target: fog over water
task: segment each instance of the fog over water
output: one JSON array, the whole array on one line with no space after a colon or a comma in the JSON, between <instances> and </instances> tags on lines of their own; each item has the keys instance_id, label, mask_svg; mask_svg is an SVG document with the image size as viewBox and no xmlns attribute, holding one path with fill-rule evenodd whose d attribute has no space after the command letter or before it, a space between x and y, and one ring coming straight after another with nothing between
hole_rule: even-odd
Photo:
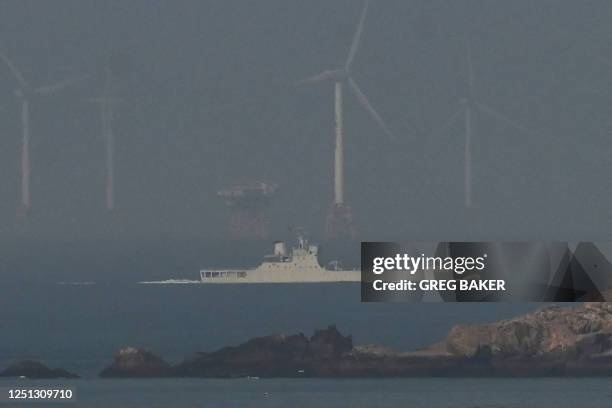
<instances>
[{"instance_id":1,"label":"fog over water","mask_svg":"<svg viewBox=\"0 0 612 408\"><path fill-rule=\"evenodd\" d=\"M284 235L289 225L302 225L315 239L322 236L325 214L332 199L333 104L331 83L295 87L294 80L343 64L363 3L355 1L182 1L5 0L0 2L0 46L34 86L82 74L92 77L64 92L32 100L32 215L19 223L14 219L19 197L20 110L13 92L17 84L4 65L0 67L0 235L10 240L17 236L50 239L99 238L114 239L214 239L226 237L227 210L214 193L224 186L267 179L281 186L270 210L274 235ZM612 4L607 1L425 1L373 0L352 74L398 138L390 142L350 94L346 95L346 200L355 210L362 238L398 237L428 240L486 238L591 240L609 238L610 204L612 75L606 58L612 58ZM474 210L463 210L463 135L460 122L448 132L436 132L456 109L466 89L464 34L471 40L477 98L537 133L528 135L480 113L474 114ZM83 100L102 91L104 66L109 59L117 93L125 101L116 111L117 212L110 217L104 210L104 147L98 110Z\"/></svg>"},{"instance_id":2,"label":"fog over water","mask_svg":"<svg viewBox=\"0 0 612 408\"><path fill-rule=\"evenodd\" d=\"M316 242L323 242L326 213L332 201L334 142L333 88L331 83L296 86L297 80L344 64L363 4L356 0L129 0L0 0L0 47L34 87L85 74L89 78L56 94L31 98L32 212L25 218L15 217L20 197L21 109L15 94L17 82L5 64L0 64L0 366L19 357L42 359L95 375L117 348L129 344L149 347L175 361L196 351L240 343L253 335L314 330L335 322L358 343L379 343L410 350L441 339L453 324L495 321L536 307L532 304L463 304L409 305L360 303L357 286L242 286L213 289L204 285L143 287L135 281L175 278L197 279L198 267L255 265L270 248L268 240L237 244L227 239L228 210L215 193L226 186L268 180L280 187L269 209L271 239L290 238L299 226ZM355 214L360 236L345 249L358 262L360 241L392 239L428 241L500 240L611 241L612 99L612 2L605 0L457 0L372 0L362 39L351 73L396 137L391 141L348 91L345 97L345 197ZM473 148L474 208L466 210L463 203L464 133L460 121L441 131L468 92L465 39L469 42L473 61L475 98L532 131L526 133L475 110ZM99 109L86 100L103 92L106 71L111 73L114 95L122 99L115 116L116 211L105 210L105 148ZM338 255L324 241L320 253L325 261ZM61 281L96 281L96 286L56 285Z\"/></svg>"}]
</instances>

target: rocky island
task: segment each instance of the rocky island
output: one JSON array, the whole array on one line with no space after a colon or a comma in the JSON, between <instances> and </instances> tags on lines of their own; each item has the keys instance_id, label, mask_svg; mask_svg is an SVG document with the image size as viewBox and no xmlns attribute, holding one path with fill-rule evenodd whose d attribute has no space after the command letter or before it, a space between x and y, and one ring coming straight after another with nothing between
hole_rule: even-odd
<instances>
[{"instance_id":1,"label":"rocky island","mask_svg":"<svg viewBox=\"0 0 612 408\"><path fill-rule=\"evenodd\" d=\"M195 377L228 378L255 376L261 377L383 377L446 376L612 376L612 303L588 303L574 308L549 306L523 316L490 324L474 325L458 325L452 328L445 339L421 350L402 352L375 345L354 346L351 337L342 335L335 326L316 331L310 338L301 333L290 335L281 334L255 338L240 345L206 353L199 353L175 365L171 365L146 350L131 348L122 349L115 357L115 362L100 374L107 377Z\"/></svg>"},{"instance_id":2,"label":"rocky island","mask_svg":"<svg viewBox=\"0 0 612 408\"><path fill-rule=\"evenodd\" d=\"M120 350L115 354L113 363L104 369L100 374L101 377L119 378L124 377L138 377L142 378L147 377L169 377L172 373L172 367L165 361L148 350L133 348L135 347L127 347Z\"/></svg>"},{"instance_id":3,"label":"rocky island","mask_svg":"<svg viewBox=\"0 0 612 408\"><path fill-rule=\"evenodd\" d=\"M16 362L0 372L0 377L14 377L21 378L19 377L34 379L72 379L79 378L78 375L60 368L50 368L43 364L36 361L26 360L24 361Z\"/></svg>"}]
</instances>

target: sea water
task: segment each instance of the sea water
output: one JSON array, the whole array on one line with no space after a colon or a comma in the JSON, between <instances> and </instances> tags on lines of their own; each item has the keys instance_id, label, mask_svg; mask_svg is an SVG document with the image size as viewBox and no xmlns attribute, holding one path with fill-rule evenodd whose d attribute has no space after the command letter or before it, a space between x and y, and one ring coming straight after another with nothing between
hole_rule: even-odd
<instances>
[{"instance_id":1,"label":"sea water","mask_svg":"<svg viewBox=\"0 0 612 408\"><path fill-rule=\"evenodd\" d=\"M53 404L52 406L74 406L90 408L135 408L270 407L343 407L478 408L606 408L611 406L612 390L609 379L575 379L557 378L535 379L426 379L338 380L312 379L236 379L232 380L186 379L113 380L89 379L66 381L30 381L0 380L0 386L55 387L70 386L75 390L76 400L71 403ZM23 401L5 406L42 407L49 403L43 402L30 403Z\"/></svg>"},{"instance_id":2,"label":"sea water","mask_svg":"<svg viewBox=\"0 0 612 408\"><path fill-rule=\"evenodd\" d=\"M0 288L0 369L17 360L32 359L75 372L84 378L73 381L0 380L0 386L73 386L76 391L78 407L213 407L217 406L272 407L325 406L334 407L522 407L585 407L612 406L608 379L562 379L491 380L483 379L399 379L353 380L295 379L225 380L193 379L127 380L99 379L98 372L111 363L115 350L128 345L147 348L174 364L199 351L213 351L224 346L239 344L253 337L283 332L312 334L313 330L335 323L343 334L352 334L354 344L376 343L402 350L411 350L442 339L453 324L493 321L518 315L538 306L531 304L368 304L360 302L359 284L259 285L201 285L73 284L12 284L6 281Z\"/></svg>"},{"instance_id":3,"label":"sea water","mask_svg":"<svg viewBox=\"0 0 612 408\"><path fill-rule=\"evenodd\" d=\"M41 360L48 364L76 371L79 375L94 376L111 361L113 354L121 347L129 346L144 347L174 363L199 351L211 351L225 346L239 344L253 337L281 333L289 334L302 332L309 337L316 330L335 323L342 333L352 335L354 344L380 344L400 350L411 350L441 340L453 324L492 321L517 315L538 306L531 304L389 304L361 303L359 284L247 285L179 285L95 284L73 285L45 284L2 284L0 288L0 370L12 361L23 359Z\"/></svg>"}]
</instances>

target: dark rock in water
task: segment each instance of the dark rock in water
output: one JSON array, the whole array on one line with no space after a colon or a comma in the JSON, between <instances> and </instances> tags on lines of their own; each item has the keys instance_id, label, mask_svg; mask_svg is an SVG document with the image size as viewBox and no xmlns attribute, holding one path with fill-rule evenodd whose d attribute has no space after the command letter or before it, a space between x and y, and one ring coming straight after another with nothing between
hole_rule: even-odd
<instances>
[{"instance_id":1,"label":"dark rock in water","mask_svg":"<svg viewBox=\"0 0 612 408\"><path fill-rule=\"evenodd\" d=\"M310 339L301 333L293 335L281 334L255 338L235 347L226 347L214 352L198 354L173 367L148 352L135 349L124 349L115 356L115 363L103 371L102 376L115 377L148 377L163 376L228 378L253 376L262 377L397 377L458 376L612 376L612 303L589 303L582 306L571 308L553 306L513 319L482 325L458 325L451 329L446 339L429 347L413 352L398 352L388 348L372 345L354 347L351 337L343 335L333 326L317 331Z\"/></svg>"},{"instance_id":2,"label":"dark rock in water","mask_svg":"<svg viewBox=\"0 0 612 408\"><path fill-rule=\"evenodd\" d=\"M167 377L172 375L172 367L165 361L148 350L131 347L126 347L121 349L115 354L113 363L100 373L101 377L124 378L135 377L133 378L152 377Z\"/></svg>"},{"instance_id":3,"label":"dark rock in water","mask_svg":"<svg viewBox=\"0 0 612 408\"><path fill-rule=\"evenodd\" d=\"M318 358L328 358L337 356L349 352L353 349L353 345L351 336L346 337L340 334L335 325L333 325L324 330L317 330L311 338L308 344L307 353L311 356Z\"/></svg>"},{"instance_id":4,"label":"dark rock in water","mask_svg":"<svg viewBox=\"0 0 612 408\"><path fill-rule=\"evenodd\" d=\"M1 372L0 373L0 377L24 377L34 379L56 379L60 378L71 379L80 378L78 375L59 368L50 368L39 362L27 360L14 363Z\"/></svg>"},{"instance_id":5,"label":"dark rock in water","mask_svg":"<svg viewBox=\"0 0 612 408\"><path fill-rule=\"evenodd\" d=\"M292 377L309 375L318 366L317 362L326 360L335 361L342 358L344 354L350 352L353 347L351 338L341 335L334 325L326 329L317 331L309 340L304 334L288 335L281 334L252 339L245 343L235 347L227 347L212 353L200 353L194 357L183 362L175 367L176 374L180 376L215 377L245 377L249 376L270 377Z\"/></svg>"}]
</instances>

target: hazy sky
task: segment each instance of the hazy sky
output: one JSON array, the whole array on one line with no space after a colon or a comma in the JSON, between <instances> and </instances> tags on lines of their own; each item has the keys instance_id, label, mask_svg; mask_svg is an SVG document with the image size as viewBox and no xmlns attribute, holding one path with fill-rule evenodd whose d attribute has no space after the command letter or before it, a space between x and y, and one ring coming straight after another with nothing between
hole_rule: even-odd
<instances>
[{"instance_id":1,"label":"hazy sky","mask_svg":"<svg viewBox=\"0 0 612 408\"><path fill-rule=\"evenodd\" d=\"M362 1L268 1L140 0L120 1L66 0L0 0L0 45L33 84L43 84L86 72L93 78L68 92L35 100L32 107L32 214L26 225L14 223L19 194L19 111L13 92L16 83L6 68L0 66L0 235L5 236L91 237L102 236L151 237L221 237L225 232L226 210L214 193L226 185L269 179L281 186L271 211L273 229L279 233L291 225L302 225L313 235L319 237L332 196L333 119L332 84L296 87L292 81L343 64L362 7ZM391 143L351 96L346 96L346 201L354 208L363 236L370 239L394 236L423 240L480 238L547 239L610 239L612 196L612 69L598 57L612 58L612 3L608 1L453 1L429 0L373 0L353 70L354 77L398 137ZM463 134L459 125L444 134L435 132L456 109L465 88L465 54L460 37L466 32L472 44L477 98L539 133L527 136L484 115L476 114L474 148L475 210L463 210ZM96 107L82 101L101 91L104 62L110 56L123 104L117 114L117 214L110 218L104 211L104 154L100 120Z\"/></svg>"}]
</instances>

